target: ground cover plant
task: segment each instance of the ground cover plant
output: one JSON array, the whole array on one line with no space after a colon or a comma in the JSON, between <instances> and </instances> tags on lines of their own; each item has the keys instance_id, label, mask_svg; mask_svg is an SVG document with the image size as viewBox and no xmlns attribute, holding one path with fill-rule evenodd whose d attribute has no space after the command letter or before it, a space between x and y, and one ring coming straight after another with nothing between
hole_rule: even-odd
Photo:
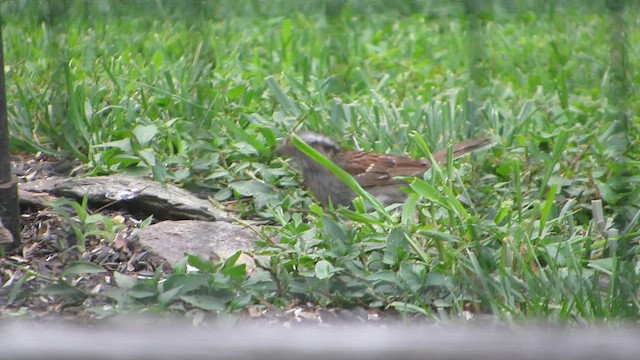
<instances>
[{"instance_id":1,"label":"ground cover plant","mask_svg":"<svg viewBox=\"0 0 640 360\"><path fill-rule=\"evenodd\" d=\"M250 278L235 257L216 265L190 255L170 276L158 273L144 280L114 271L118 291L97 294L109 299L108 305L92 310L102 315L141 310L184 311L183 304L215 312L236 312L251 305L285 307L301 301L325 307L372 307L443 319L469 314L490 314L502 320L537 318L583 323L602 319L638 321L640 261L638 243L639 192L638 109L640 19L633 1L619 11L603 2L498 2L484 8L430 1L293 1L189 2L184 7L170 1L1 1L12 150L75 158L86 164L87 175L134 173L209 193L213 201L233 212L238 221L265 224L254 255L261 260ZM354 209L323 209L301 188L298 172L271 150L296 127L321 131L346 146L425 157L457 140L480 135L493 137L498 145L455 164L450 161L408 183L409 199L404 208L365 211L365 200L357 200ZM52 278L46 296L90 297L98 295L78 289L72 277L105 269L74 261L64 274ZM26 272L21 279L2 280L9 300L33 295L25 285L37 274ZM88 218L106 223L96 228L83 212L87 204L75 203L67 218L80 217L80 224L91 230L115 228L107 218ZM92 231L92 236L109 237L115 231ZM594 215L603 203L603 217ZM627 38L616 37L622 28Z\"/></svg>"}]
</instances>

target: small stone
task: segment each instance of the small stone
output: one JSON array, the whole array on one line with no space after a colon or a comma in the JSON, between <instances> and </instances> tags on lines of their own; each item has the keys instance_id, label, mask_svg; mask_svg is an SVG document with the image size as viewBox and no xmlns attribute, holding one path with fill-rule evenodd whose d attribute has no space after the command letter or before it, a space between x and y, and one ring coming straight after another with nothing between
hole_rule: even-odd
<instances>
[{"instance_id":1,"label":"small stone","mask_svg":"<svg viewBox=\"0 0 640 360\"><path fill-rule=\"evenodd\" d=\"M147 227L134 234L133 240L155 255L164 259L173 267L186 253L198 256L205 259L219 259L223 261L239 251L245 251L253 249L255 241L258 237L254 232L238 225L222 222L211 222L196 220L182 220L180 221L164 221ZM244 253L237 262L244 263L250 268L254 267L253 260Z\"/></svg>"}]
</instances>

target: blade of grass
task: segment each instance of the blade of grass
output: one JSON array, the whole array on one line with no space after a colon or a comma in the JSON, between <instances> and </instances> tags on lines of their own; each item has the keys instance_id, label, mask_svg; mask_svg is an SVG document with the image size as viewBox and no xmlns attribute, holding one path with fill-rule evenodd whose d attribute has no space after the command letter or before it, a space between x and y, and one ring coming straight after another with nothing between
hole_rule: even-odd
<instances>
[{"instance_id":1,"label":"blade of grass","mask_svg":"<svg viewBox=\"0 0 640 360\"><path fill-rule=\"evenodd\" d=\"M553 183L548 192L546 200L541 210L540 222L539 233L539 237L542 238L546 223L552 208L554 204L555 196L556 194L557 184Z\"/></svg>"},{"instance_id":2,"label":"blade of grass","mask_svg":"<svg viewBox=\"0 0 640 360\"><path fill-rule=\"evenodd\" d=\"M277 81L273 76L268 76L265 80L270 89L273 91L275 97L278 102L285 110L288 114L296 117L300 116L300 110L289 96L287 96Z\"/></svg>"},{"instance_id":3,"label":"blade of grass","mask_svg":"<svg viewBox=\"0 0 640 360\"><path fill-rule=\"evenodd\" d=\"M221 121L228 130L233 133L236 139L239 139L248 143L262 155L268 157L271 152L271 150L261 142L258 139L254 134L250 134L230 120L228 119L222 119Z\"/></svg>"},{"instance_id":4,"label":"blade of grass","mask_svg":"<svg viewBox=\"0 0 640 360\"><path fill-rule=\"evenodd\" d=\"M551 158L547 163L545 173L542 179L538 195L538 200L542 199L544 191L547 187L548 182L553 173L554 169L556 165L559 161L561 155L565 149L568 139L568 134L566 131L562 130L558 136Z\"/></svg>"}]
</instances>

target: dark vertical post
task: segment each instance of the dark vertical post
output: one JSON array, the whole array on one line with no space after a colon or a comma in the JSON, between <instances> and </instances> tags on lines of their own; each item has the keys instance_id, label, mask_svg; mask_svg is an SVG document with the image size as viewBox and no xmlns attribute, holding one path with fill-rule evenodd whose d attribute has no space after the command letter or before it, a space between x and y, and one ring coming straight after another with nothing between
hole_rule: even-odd
<instances>
[{"instance_id":1,"label":"dark vertical post","mask_svg":"<svg viewBox=\"0 0 640 360\"><path fill-rule=\"evenodd\" d=\"M3 46L1 24L0 25L0 217L1 221L0 228L0 247L14 247L18 245L20 240L19 209L16 178L12 176L11 171L9 151L9 134L7 118L5 82L4 75L4 69Z\"/></svg>"}]
</instances>

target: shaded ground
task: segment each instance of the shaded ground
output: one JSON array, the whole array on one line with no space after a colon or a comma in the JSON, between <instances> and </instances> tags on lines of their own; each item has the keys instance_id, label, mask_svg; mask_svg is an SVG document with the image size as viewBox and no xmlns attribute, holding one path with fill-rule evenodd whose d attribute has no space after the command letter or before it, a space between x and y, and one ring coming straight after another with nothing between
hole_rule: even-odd
<instances>
[{"instance_id":1,"label":"shaded ground","mask_svg":"<svg viewBox=\"0 0 640 360\"><path fill-rule=\"evenodd\" d=\"M85 322L99 319L101 315L96 309L113 304L113 299L103 295L107 292L115 290L113 271L140 278L151 277L157 271L170 272L169 266L148 251L127 240L142 221L123 210L101 209L94 210L120 224L115 241L108 241L96 236L88 236L84 251L72 246L78 241L70 222L71 216L62 214L60 209L44 208L23 201L21 208L22 218L22 246L9 252L0 265L0 317L9 318L45 319L49 320L62 319ZM362 323L385 320L398 320L398 314L394 312L382 312L378 309L328 309L309 304L297 304L284 309L266 304L245 308L234 320L239 321L246 319L265 321L286 326L301 323L313 324L351 322ZM80 163L62 162L50 157L22 155L13 159L13 170L22 183L54 176L73 176L83 171ZM75 261L91 262L106 268L108 272L70 277L66 279L74 284L73 289L58 281L67 265ZM185 304L183 310L195 323L215 318L214 314L191 308ZM70 291L81 291L76 298L68 296ZM63 293L67 296L55 296Z\"/></svg>"},{"instance_id":2,"label":"shaded ground","mask_svg":"<svg viewBox=\"0 0 640 360\"><path fill-rule=\"evenodd\" d=\"M0 297L7 301L0 301L0 312L6 316L18 315L30 318L57 318L90 319L93 315L87 312L88 308L110 303L111 300L103 296L90 296L77 302L69 301L68 297L61 301L55 296L38 294L38 292L55 284L66 264L75 261L88 261L101 265L110 272L83 276L77 280L76 287L89 293L96 294L113 287L111 272L118 271L127 274L143 276L152 274L160 264L153 262L147 251L140 249L131 249L125 241L139 222L124 212L109 210L102 210L103 214L122 222L123 228L118 234L118 239L111 243L94 236L88 236L85 252L71 246L78 241L68 219L50 208L38 208L28 204L21 203L22 246L9 252L1 267L1 278L3 286L0 290ZM13 158L13 170L22 183L52 176L69 175L82 171L77 163L60 161L44 155L33 156L23 155Z\"/></svg>"}]
</instances>

